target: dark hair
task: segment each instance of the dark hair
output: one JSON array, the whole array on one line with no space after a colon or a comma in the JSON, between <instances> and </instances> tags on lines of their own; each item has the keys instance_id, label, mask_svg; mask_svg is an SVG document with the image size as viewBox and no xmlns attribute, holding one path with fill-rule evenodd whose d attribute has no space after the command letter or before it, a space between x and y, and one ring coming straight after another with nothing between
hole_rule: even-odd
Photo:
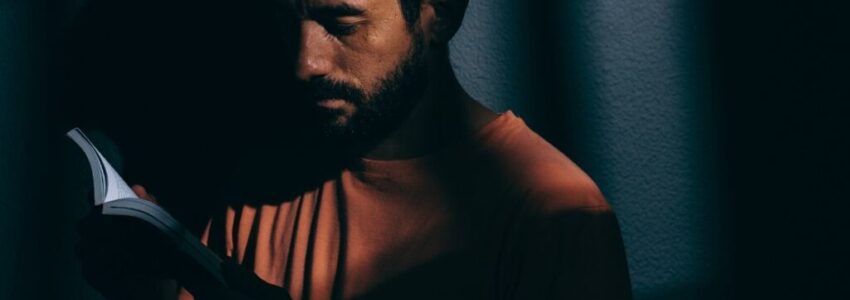
<instances>
[{"instance_id":1,"label":"dark hair","mask_svg":"<svg viewBox=\"0 0 850 300\"><path fill-rule=\"evenodd\" d=\"M421 5L421 0L399 0L403 16L408 26L408 28L412 30L419 18Z\"/></svg>"}]
</instances>

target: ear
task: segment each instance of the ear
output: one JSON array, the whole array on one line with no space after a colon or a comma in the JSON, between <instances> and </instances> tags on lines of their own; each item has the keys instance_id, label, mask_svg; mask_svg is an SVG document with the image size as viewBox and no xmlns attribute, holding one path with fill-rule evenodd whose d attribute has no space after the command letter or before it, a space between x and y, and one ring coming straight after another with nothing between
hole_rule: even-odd
<instances>
[{"instance_id":1,"label":"ear","mask_svg":"<svg viewBox=\"0 0 850 300\"><path fill-rule=\"evenodd\" d=\"M422 24L430 43L435 44L447 44L459 29L463 19L468 2L468 0L423 0L423 5L421 15Z\"/></svg>"}]
</instances>

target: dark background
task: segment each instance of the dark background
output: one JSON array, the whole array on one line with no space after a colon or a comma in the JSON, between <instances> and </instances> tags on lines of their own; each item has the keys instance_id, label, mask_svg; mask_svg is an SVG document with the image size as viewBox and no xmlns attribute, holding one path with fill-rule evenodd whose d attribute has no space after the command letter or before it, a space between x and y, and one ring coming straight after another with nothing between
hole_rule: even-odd
<instances>
[{"instance_id":1,"label":"dark background","mask_svg":"<svg viewBox=\"0 0 850 300\"><path fill-rule=\"evenodd\" d=\"M584 168L596 180L617 212L623 230L636 299L707 299L750 298L799 299L848 298L850 279L848 249L848 124L848 45L850 10L840 1L782 1L588 0L494 1L472 0L464 27L451 45L453 62L462 82L472 95L497 111L512 110ZM81 283L73 256L73 223L81 208L68 202L62 169L68 116L74 114L65 76L68 32L85 1L3 0L0 4L0 299L89 299L94 295ZM130 118L147 122L145 116L118 96L112 109L122 108ZM205 155L203 149L177 149L181 155ZM243 81L233 87L254 84L243 76L223 80ZM151 25L164 20L152 9ZM250 94L256 98L274 92ZM200 60L197 68L209 67Z\"/></svg>"}]
</instances>

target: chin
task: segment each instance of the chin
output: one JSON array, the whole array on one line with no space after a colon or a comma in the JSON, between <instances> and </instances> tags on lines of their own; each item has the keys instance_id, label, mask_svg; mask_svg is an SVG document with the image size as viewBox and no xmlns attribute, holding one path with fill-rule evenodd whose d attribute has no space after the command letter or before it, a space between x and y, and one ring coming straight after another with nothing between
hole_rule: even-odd
<instances>
[{"instance_id":1,"label":"chin","mask_svg":"<svg viewBox=\"0 0 850 300\"><path fill-rule=\"evenodd\" d=\"M338 111L333 112L325 112L320 115L317 125L325 137L338 138L342 138L349 134L350 130L350 116L347 115Z\"/></svg>"},{"instance_id":2,"label":"chin","mask_svg":"<svg viewBox=\"0 0 850 300\"><path fill-rule=\"evenodd\" d=\"M349 131L349 119L351 119L347 116L339 116L334 119L329 121L325 126L331 130L341 132L345 132Z\"/></svg>"}]
</instances>

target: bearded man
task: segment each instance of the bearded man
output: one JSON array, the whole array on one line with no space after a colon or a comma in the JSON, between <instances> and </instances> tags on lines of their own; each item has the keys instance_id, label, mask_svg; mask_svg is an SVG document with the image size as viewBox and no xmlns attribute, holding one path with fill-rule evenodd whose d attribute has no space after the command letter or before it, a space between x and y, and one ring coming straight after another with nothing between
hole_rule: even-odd
<instances>
[{"instance_id":1,"label":"bearded man","mask_svg":"<svg viewBox=\"0 0 850 300\"><path fill-rule=\"evenodd\" d=\"M352 298L369 299L628 299L632 296L622 240L614 213L593 181L566 156L526 126L523 120L510 111L495 113L466 94L456 78L449 62L448 43L461 25L468 0L294 0L281 6L297 20L290 24L298 48L290 54L301 97L297 101L308 108L309 120L300 125L330 151L302 150L303 160L277 170L284 173L323 174L300 183L263 181L265 188L287 190L262 199L230 199L211 215L201 239L221 256L233 259L224 265L228 285L199 284L186 276L177 276L184 288L179 299L327 299ZM308 162L323 159L336 162L329 172L316 172ZM135 190L141 197L152 198L138 185Z\"/></svg>"}]
</instances>

